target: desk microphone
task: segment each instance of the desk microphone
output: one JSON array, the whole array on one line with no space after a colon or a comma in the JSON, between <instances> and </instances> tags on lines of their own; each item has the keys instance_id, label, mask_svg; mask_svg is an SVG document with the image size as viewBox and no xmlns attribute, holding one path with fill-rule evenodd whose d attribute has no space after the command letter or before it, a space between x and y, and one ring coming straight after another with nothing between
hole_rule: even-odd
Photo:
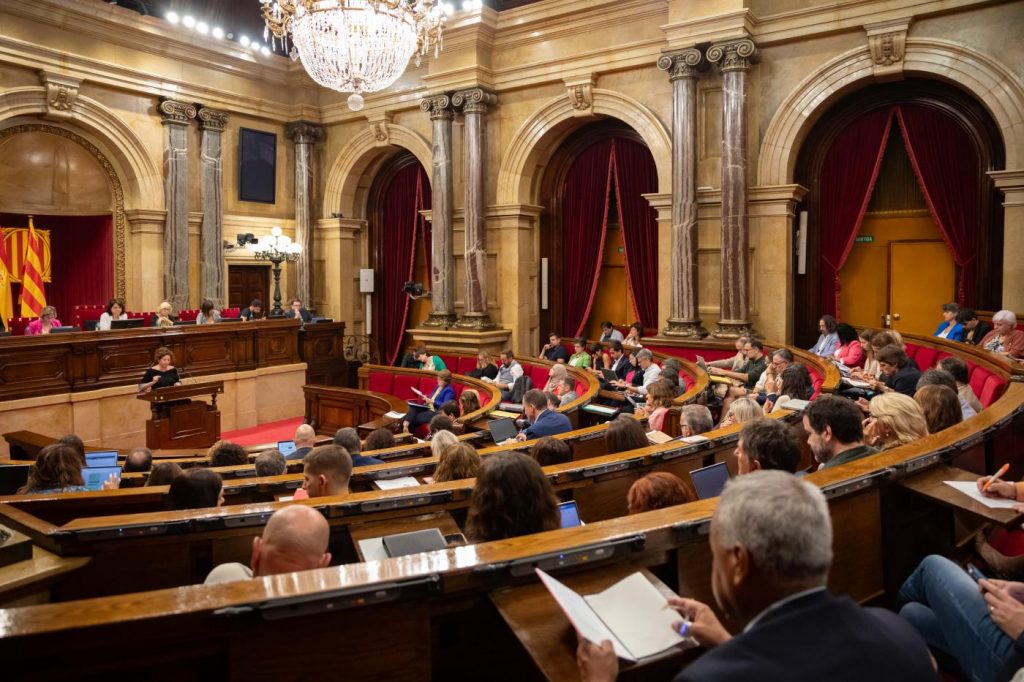
<instances>
[{"instance_id":1,"label":"desk microphone","mask_svg":"<svg viewBox=\"0 0 1024 682\"><path fill-rule=\"evenodd\" d=\"M180 373L181 372L185 373L189 378L192 378L194 384L198 384L198 381L194 376L193 374L183 367L178 367L175 369L178 369Z\"/></svg>"}]
</instances>

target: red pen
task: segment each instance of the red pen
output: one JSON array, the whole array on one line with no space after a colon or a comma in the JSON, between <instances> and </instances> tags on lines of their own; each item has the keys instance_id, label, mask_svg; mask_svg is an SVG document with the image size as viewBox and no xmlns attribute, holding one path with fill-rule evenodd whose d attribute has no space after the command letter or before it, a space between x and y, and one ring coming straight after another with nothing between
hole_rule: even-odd
<instances>
[{"instance_id":1,"label":"red pen","mask_svg":"<svg viewBox=\"0 0 1024 682\"><path fill-rule=\"evenodd\" d=\"M991 485L998 479L1008 471L1009 465L1008 463L1005 463L985 484L982 489L983 493L987 492Z\"/></svg>"}]
</instances>

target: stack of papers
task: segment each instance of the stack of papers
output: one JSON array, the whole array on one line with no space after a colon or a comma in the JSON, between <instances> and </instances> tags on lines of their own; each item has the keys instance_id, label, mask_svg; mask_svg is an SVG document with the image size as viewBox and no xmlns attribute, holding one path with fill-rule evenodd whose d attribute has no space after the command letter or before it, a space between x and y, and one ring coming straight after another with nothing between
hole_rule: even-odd
<instances>
[{"instance_id":1,"label":"stack of papers","mask_svg":"<svg viewBox=\"0 0 1024 682\"><path fill-rule=\"evenodd\" d=\"M987 497L980 492L977 487L977 483L973 481L944 481L945 484L957 490L970 497L976 501L990 508L997 509L1009 509L1013 508L1017 501L1008 499Z\"/></svg>"}]
</instances>

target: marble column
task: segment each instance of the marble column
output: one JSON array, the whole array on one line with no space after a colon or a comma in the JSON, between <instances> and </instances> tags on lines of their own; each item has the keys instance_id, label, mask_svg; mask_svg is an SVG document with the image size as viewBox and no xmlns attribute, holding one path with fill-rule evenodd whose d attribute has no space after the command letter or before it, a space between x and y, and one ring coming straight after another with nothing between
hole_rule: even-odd
<instances>
[{"instance_id":1,"label":"marble column","mask_svg":"<svg viewBox=\"0 0 1024 682\"><path fill-rule=\"evenodd\" d=\"M196 117L196 107L191 104L166 99L161 101L158 108L167 133L164 154L164 184L167 215L164 233L164 298L169 301L176 311L189 307L188 202L187 192L188 178L188 128L190 121Z\"/></svg>"},{"instance_id":2,"label":"marble column","mask_svg":"<svg viewBox=\"0 0 1024 682\"><path fill-rule=\"evenodd\" d=\"M462 111L465 123L463 145L464 177L465 297L464 311L455 326L465 328L488 329L495 327L489 316L486 303L487 289L486 276L487 260L484 191L486 132L486 114L488 106L496 103L496 96L485 90L476 88L458 92L452 98L453 105Z\"/></svg>"},{"instance_id":3,"label":"marble column","mask_svg":"<svg viewBox=\"0 0 1024 682\"><path fill-rule=\"evenodd\" d=\"M223 179L222 160L222 135L228 116L226 112L203 107L198 110L199 127L202 132L200 160L201 168L201 206L203 218L200 246L201 261L200 300L212 300L218 309L227 303L224 298L225 285L223 238L223 217L222 194Z\"/></svg>"},{"instance_id":4,"label":"marble column","mask_svg":"<svg viewBox=\"0 0 1024 682\"><path fill-rule=\"evenodd\" d=\"M671 269L671 299L670 316L662 333L667 336L690 337L702 337L708 335L699 318L697 169L696 85L703 56L699 49L692 48L661 56L657 67L668 72L672 86L673 108L672 142Z\"/></svg>"},{"instance_id":5,"label":"marble column","mask_svg":"<svg viewBox=\"0 0 1024 682\"><path fill-rule=\"evenodd\" d=\"M1004 219L1003 223L1002 290L1002 308L1015 311L1019 316L1024 310L1024 169L1009 169L987 172L992 179L996 188L1003 193Z\"/></svg>"},{"instance_id":6,"label":"marble column","mask_svg":"<svg viewBox=\"0 0 1024 682\"><path fill-rule=\"evenodd\" d=\"M707 57L710 62L717 64L722 74L723 103L722 122L722 234L721 238L722 278L722 294L720 319L713 336L723 338L734 338L752 332L749 317L749 276L748 269L749 245L747 203L747 153L746 88L747 75L756 49L754 43L747 38L714 45L707 50Z\"/></svg>"},{"instance_id":7,"label":"marble column","mask_svg":"<svg viewBox=\"0 0 1024 682\"><path fill-rule=\"evenodd\" d=\"M302 251L296 263L296 287L294 297L301 299L305 305L311 305L312 298L313 256L313 216L314 168L313 157L314 145L325 138L324 128L317 124L303 121L288 123L285 128L286 135L294 142L295 194L295 242L302 246Z\"/></svg>"},{"instance_id":8,"label":"marble column","mask_svg":"<svg viewBox=\"0 0 1024 682\"><path fill-rule=\"evenodd\" d=\"M432 124L433 139L431 255L431 280L430 284L432 311L423 325L430 327L452 327L456 321L454 309L454 261L452 245L453 234L452 124L454 112L450 96L445 93L423 99L420 104L422 110L429 113Z\"/></svg>"}]
</instances>

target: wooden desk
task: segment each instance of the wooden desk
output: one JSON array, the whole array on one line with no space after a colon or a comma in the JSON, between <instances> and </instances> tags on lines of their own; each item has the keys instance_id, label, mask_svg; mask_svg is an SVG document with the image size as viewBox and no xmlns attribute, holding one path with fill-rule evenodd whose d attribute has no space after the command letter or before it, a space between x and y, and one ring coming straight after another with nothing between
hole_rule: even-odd
<instances>
[{"instance_id":1,"label":"wooden desk","mask_svg":"<svg viewBox=\"0 0 1024 682\"><path fill-rule=\"evenodd\" d=\"M50 602L48 588L64 576L89 563L90 557L62 557L49 552L37 546L33 546L33 554L31 559L0 567L0 607L7 608Z\"/></svg>"},{"instance_id":2,"label":"wooden desk","mask_svg":"<svg viewBox=\"0 0 1024 682\"><path fill-rule=\"evenodd\" d=\"M963 481L975 482L979 478L977 474L953 467L944 465L934 467L923 473L898 482L901 487L935 502L956 512L963 512L983 519L987 522L1009 527L1019 524L1024 520L1024 513L1009 509L996 509L985 506L945 484L944 481Z\"/></svg>"},{"instance_id":3,"label":"wooden desk","mask_svg":"<svg viewBox=\"0 0 1024 682\"><path fill-rule=\"evenodd\" d=\"M501 589L490 594L490 599L546 679L561 681L580 680L576 659L577 637L568 618L543 584L538 581L523 586ZM645 568L629 563L621 563L569 576L557 575L557 579L582 595L594 594L607 588L638 570L667 598L676 595L661 581ZM663 653L634 664L622 661L619 679L669 679L692 654L682 649L671 649Z\"/></svg>"},{"instance_id":4,"label":"wooden desk","mask_svg":"<svg viewBox=\"0 0 1024 682\"><path fill-rule=\"evenodd\" d=\"M358 541L373 538L378 538L384 536L434 528L438 528L442 534L446 536L463 532L449 512L438 512L413 517L399 518L351 525L349 529L352 541L361 562L366 560Z\"/></svg>"}]
</instances>

